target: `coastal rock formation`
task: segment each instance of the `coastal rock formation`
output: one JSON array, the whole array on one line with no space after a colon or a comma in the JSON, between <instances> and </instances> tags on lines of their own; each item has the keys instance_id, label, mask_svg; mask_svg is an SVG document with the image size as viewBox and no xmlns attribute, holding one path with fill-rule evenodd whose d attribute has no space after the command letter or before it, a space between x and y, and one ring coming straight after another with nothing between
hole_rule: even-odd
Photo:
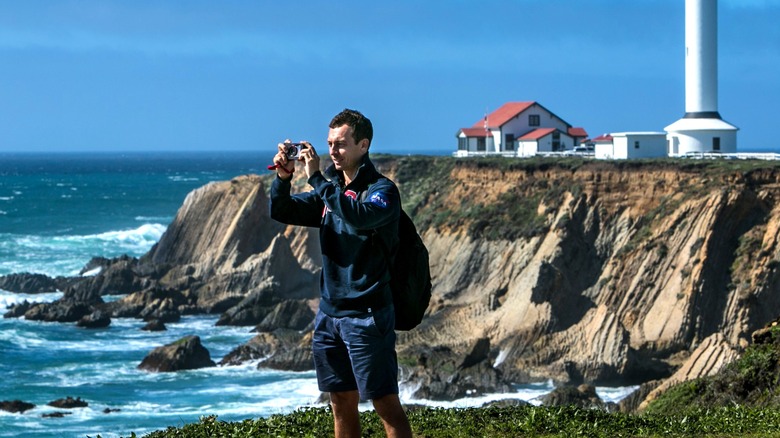
<instances>
[{"instance_id":1,"label":"coastal rock formation","mask_svg":"<svg viewBox=\"0 0 780 438\"><path fill-rule=\"evenodd\" d=\"M57 399L46 404L50 406L63 409L70 409L82 407L86 407L90 404L79 397L74 399L70 396L63 399Z\"/></svg>"},{"instance_id":2,"label":"coastal rock formation","mask_svg":"<svg viewBox=\"0 0 780 438\"><path fill-rule=\"evenodd\" d=\"M55 411L57 412L46 413L41 415L42 418L62 418L66 416L66 415L70 415L73 413L69 412L65 412Z\"/></svg>"},{"instance_id":3,"label":"coastal rock formation","mask_svg":"<svg viewBox=\"0 0 780 438\"><path fill-rule=\"evenodd\" d=\"M244 299L223 313L216 325L250 326L255 325L257 331L269 331L279 328L303 329L313 321L315 315L309 304L308 300L298 300L282 299L278 291L279 285L270 284L267 288L260 289L247 295Z\"/></svg>"},{"instance_id":4,"label":"coastal rock formation","mask_svg":"<svg viewBox=\"0 0 780 438\"><path fill-rule=\"evenodd\" d=\"M10 305L7 310L4 314L4 318L18 318L23 316L34 304L26 300L22 302Z\"/></svg>"},{"instance_id":5,"label":"coastal rock formation","mask_svg":"<svg viewBox=\"0 0 780 438\"><path fill-rule=\"evenodd\" d=\"M67 299L61 299L51 303L40 303L32 304L29 309L24 314L25 319L52 322L75 322L90 314L93 310L91 304Z\"/></svg>"},{"instance_id":6,"label":"coastal rock formation","mask_svg":"<svg viewBox=\"0 0 780 438\"><path fill-rule=\"evenodd\" d=\"M156 372L172 372L182 370L196 369L215 366L215 362L211 360L209 351L203 347L198 336L187 336L175 342L155 349L145 357L138 367L139 369Z\"/></svg>"},{"instance_id":7,"label":"coastal rock formation","mask_svg":"<svg viewBox=\"0 0 780 438\"><path fill-rule=\"evenodd\" d=\"M0 410L13 413L23 413L28 410L32 409L36 406L34 404L26 402L19 400L13 400L11 401L0 401Z\"/></svg>"},{"instance_id":8,"label":"coastal rock formation","mask_svg":"<svg viewBox=\"0 0 780 438\"><path fill-rule=\"evenodd\" d=\"M61 281L60 284L70 284L65 288L62 298L50 303L24 303L21 307L15 306L4 316L19 315L23 310L25 319L53 322L76 322L90 314L104 302L101 296L101 289L95 286L98 280L94 278L72 279L66 281Z\"/></svg>"},{"instance_id":9,"label":"coastal rock formation","mask_svg":"<svg viewBox=\"0 0 780 438\"><path fill-rule=\"evenodd\" d=\"M313 360L311 350L311 331L302 332L288 329L278 329L271 332L264 332L259 334L246 343L236 348L228 354L220 361L220 365L237 365L249 361L258 361L257 368L265 368L295 371L304 371L313 370Z\"/></svg>"},{"instance_id":10,"label":"coastal rock formation","mask_svg":"<svg viewBox=\"0 0 780 438\"><path fill-rule=\"evenodd\" d=\"M505 390L509 384L552 380L558 384L643 385L643 393L652 397L658 382L669 378L678 381L715 373L751 343L750 333L775 318L780 304L780 168L772 163L668 160L609 162L576 159L486 160L419 157L375 157L378 168L398 183L406 211L411 214L429 249L434 292L426 319L414 331L397 333L403 380L422 397L443 398ZM224 358L224 364L257 359L259 366L307 368L307 335L318 297L319 253L316 230L284 226L269 219L263 177L245 176L208 185L191 192L159 242L141 259L99 260L100 274L68 286L60 303L30 306L23 315L50 320L75 320L102 308L113 316L167 321L191 313L220 313L220 324L255 326L259 335ZM113 303L103 303L99 296L120 291L128 295Z\"/></svg>"},{"instance_id":11,"label":"coastal rock formation","mask_svg":"<svg viewBox=\"0 0 780 438\"><path fill-rule=\"evenodd\" d=\"M144 314L153 314L152 309L174 308L182 314L193 313L224 313L236 306L240 307L230 312L234 315L240 314L249 296L261 297L268 311L284 300L312 299L318 296L317 270L305 269L302 264L311 265L310 256L296 258L293 245L306 245L298 235L308 233L298 230L290 230L268 218L268 200L258 176L243 176L227 182L211 183L190 193L171 224L156 245L139 262L138 270L148 272L157 289L165 288L153 298L141 299ZM261 310L233 318L225 316L224 324L255 325L262 321L264 314ZM129 301L139 300L132 295L145 292L140 291L125 297ZM175 294L175 300L166 304L164 298Z\"/></svg>"},{"instance_id":12,"label":"coastal rock formation","mask_svg":"<svg viewBox=\"0 0 780 438\"><path fill-rule=\"evenodd\" d=\"M12 292L32 294L51 292L58 290L62 287L64 281L59 281L42 274L24 273L17 273L4 276L0 276L0 289Z\"/></svg>"},{"instance_id":13,"label":"coastal rock formation","mask_svg":"<svg viewBox=\"0 0 780 438\"><path fill-rule=\"evenodd\" d=\"M771 163L754 164L746 170L734 163L655 162L650 164L586 162L573 166L551 161L543 165L499 164L491 168L480 161L461 161L450 166L445 183L432 188L434 195L420 200L416 214L430 252L435 294L429 316L418 329L400 335L401 356L421 345L445 347L462 356L476 340L489 337L495 366L511 381L533 381L551 378L559 383L617 385L634 384L671 376L684 380L716 371L749 343L751 331L774 317L780 298L780 245L780 170Z\"/></svg>"},{"instance_id":14,"label":"coastal rock formation","mask_svg":"<svg viewBox=\"0 0 780 438\"><path fill-rule=\"evenodd\" d=\"M547 406L576 406L584 408L613 411L617 410L617 406L606 403L597 395L595 386L586 384L582 384L576 387L572 386L562 386L554 389L551 393L547 394L541 398L542 405Z\"/></svg>"},{"instance_id":15,"label":"coastal rock formation","mask_svg":"<svg viewBox=\"0 0 780 438\"><path fill-rule=\"evenodd\" d=\"M717 333L710 336L701 343L677 371L651 391L647 395L639 406L638 410L643 410L646 406L660 395L671 387L681 382L715 374L723 368L727 364L738 358L738 351L725 340L721 334Z\"/></svg>"},{"instance_id":16,"label":"coastal rock formation","mask_svg":"<svg viewBox=\"0 0 780 438\"><path fill-rule=\"evenodd\" d=\"M281 320L279 312L289 308L288 299L298 303L318 297L319 258L312 247L311 231L281 225L268 218L268 200L258 176L243 176L229 181L211 183L190 193L171 224L156 245L141 259L124 256L113 259L95 258L84 268L84 272L100 271L93 276L71 278L62 298L52 303L27 304L7 312L5 317L17 317L23 314L26 319L65 322L76 322L98 310L114 317L132 317L149 321L176 322L185 314L204 313L226 313L219 324L232 325L272 325ZM5 277L9 284L31 283L33 276ZM288 322L297 327L306 326L299 321L312 315L304 311ZM117 301L104 304L101 295L126 295ZM258 308L254 299L261 299L263 306Z\"/></svg>"},{"instance_id":17,"label":"coastal rock formation","mask_svg":"<svg viewBox=\"0 0 780 438\"><path fill-rule=\"evenodd\" d=\"M111 318L110 315L102 310L99 309L92 312L92 313L81 318L76 324L78 327L89 328L91 329L96 328L104 328L109 326L111 322Z\"/></svg>"},{"instance_id":18,"label":"coastal rock formation","mask_svg":"<svg viewBox=\"0 0 780 438\"><path fill-rule=\"evenodd\" d=\"M756 409L769 412L777 410L780 405L780 398L777 394L777 383L780 377L780 332L777 319L752 334L754 342L745 349L738 358L722 367L720 371L699 377L692 381L679 383L658 394L653 400L646 400L641 410L652 415L684 415L689 412L737 407L747 410Z\"/></svg>"},{"instance_id":19,"label":"coastal rock formation","mask_svg":"<svg viewBox=\"0 0 780 438\"><path fill-rule=\"evenodd\" d=\"M164 322L155 319L150 321L145 325L141 328L141 330L148 331L166 331L167 329Z\"/></svg>"},{"instance_id":20,"label":"coastal rock formation","mask_svg":"<svg viewBox=\"0 0 780 438\"><path fill-rule=\"evenodd\" d=\"M403 368L407 371L402 377L402 381L414 383L416 387L412 397L433 400L451 400L465 397L482 395L488 393L498 393L510 391L510 385L504 379L501 371L492 366L490 355L490 339L482 338L475 342L471 349L465 354L458 354L448 347L418 345L413 348L407 348L402 357ZM410 355L413 349L415 354Z\"/></svg>"}]
</instances>

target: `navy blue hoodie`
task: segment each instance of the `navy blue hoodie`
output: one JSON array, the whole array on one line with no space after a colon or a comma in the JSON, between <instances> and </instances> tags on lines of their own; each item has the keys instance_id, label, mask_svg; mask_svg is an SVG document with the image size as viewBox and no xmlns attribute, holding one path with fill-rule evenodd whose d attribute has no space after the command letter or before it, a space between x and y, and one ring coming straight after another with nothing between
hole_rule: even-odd
<instances>
[{"instance_id":1,"label":"navy blue hoodie","mask_svg":"<svg viewBox=\"0 0 780 438\"><path fill-rule=\"evenodd\" d=\"M270 190L270 213L272 218L285 224L318 227L322 254L321 293L320 309L328 315L338 317L361 315L393 303L389 284L390 276L388 254L391 258L395 254L398 243L398 222L401 208L399 192L395 184L379 173L366 153L353 181L346 186L341 172L330 166L324 173L316 172L307 181L315 190L290 196L290 181L276 177Z\"/></svg>"}]
</instances>

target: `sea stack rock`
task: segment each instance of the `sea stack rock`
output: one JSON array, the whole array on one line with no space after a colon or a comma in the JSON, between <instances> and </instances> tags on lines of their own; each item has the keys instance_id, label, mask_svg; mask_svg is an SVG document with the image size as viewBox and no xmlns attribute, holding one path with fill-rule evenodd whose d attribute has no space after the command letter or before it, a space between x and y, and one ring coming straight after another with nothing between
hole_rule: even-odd
<instances>
[{"instance_id":1,"label":"sea stack rock","mask_svg":"<svg viewBox=\"0 0 780 438\"><path fill-rule=\"evenodd\" d=\"M100 310L95 310L94 312L81 318L76 324L79 327L91 329L100 328L104 328L109 326L111 322L110 314L107 313Z\"/></svg>"},{"instance_id":2,"label":"sea stack rock","mask_svg":"<svg viewBox=\"0 0 780 438\"><path fill-rule=\"evenodd\" d=\"M48 405L54 407L64 409L68 409L79 408L88 406L88 402L84 401L79 397L75 398L75 399L70 396L63 399L59 399L49 402Z\"/></svg>"},{"instance_id":3,"label":"sea stack rock","mask_svg":"<svg viewBox=\"0 0 780 438\"><path fill-rule=\"evenodd\" d=\"M18 293L24 293L33 294L56 291L59 286L57 281L43 274L27 273L19 273L4 276L0 276L0 289Z\"/></svg>"},{"instance_id":4,"label":"sea stack rock","mask_svg":"<svg viewBox=\"0 0 780 438\"><path fill-rule=\"evenodd\" d=\"M19 400L15 400L11 401L0 401L0 410L1 410L13 413L23 413L28 410L32 409L36 406L34 404L26 402Z\"/></svg>"},{"instance_id":5,"label":"sea stack rock","mask_svg":"<svg viewBox=\"0 0 780 438\"><path fill-rule=\"evenodd\" d=\"M170 372L182 370L196 369L215 366L215 362L211 360L209 351L202 345L199 336L187 336L165 346L155 348L150 354L146 356L137 368L154 372Z\"/></svg>"}]
</instances>

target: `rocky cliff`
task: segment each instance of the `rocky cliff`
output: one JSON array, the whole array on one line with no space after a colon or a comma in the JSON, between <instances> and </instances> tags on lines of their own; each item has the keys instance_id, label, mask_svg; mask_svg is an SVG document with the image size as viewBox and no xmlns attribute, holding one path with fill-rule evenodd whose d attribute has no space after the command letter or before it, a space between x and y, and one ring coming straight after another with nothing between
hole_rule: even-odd
<instances>
[{"instance_id":1,"label":"rocky cliff","mask_svg":"<svg viewBox=\"0 0 780 438\"><path fill-rule=\"evenodd\" d=\"M683 379L716 372L750 342L750 333L776 317L780 307L778 228L780 224L780 168L769 163L660 161L642 162L618 162L544 161L516 162L448 160L437 166L449 169L430 192L414 206L431 253L435 303L422 328L401 336L402 352L416 352L424 345L443 346L466 356L477 343L490 339L489 360L507 379L516 380L551 379L569 383L628 384L672 376Z\"/></svg>"},{"instance_id":2,"label":"rocky cliff","mask_svg":"<svg viewBox=\"0 0 780 438\"><path fill-rule=\"evenodd\" d=\"M680 380L714 373L749 344L752 332L780 314L778 226L780 222L780 168L771 163L731 161L626 161L455 159L447 157L373 157L379 168L399 183L406 210L412 215L429 249L434 289L429 314L421 326L410 332L399 332L399 355L405 381L416 386L417 396L447 398L507 389L509 383L552 379L557 382L620 385L661 379ZM266 356L266 366L295 369L310 365L307 337L318 296L319 250L316 231L284 226L267 218L267 178L245 176L226 182L209 184L191 193L158 244L142 259L108 261L98 276L68 287L62 302L112 314L163 320L194 312L221 313L220 324L255 325L262 334L223 359L223 365ZM33 305L31 309L15 309L12 316L53 315L52 309ZM127 293L119 302L103 303L99 294Z\"/></svg>"}]
</instances>

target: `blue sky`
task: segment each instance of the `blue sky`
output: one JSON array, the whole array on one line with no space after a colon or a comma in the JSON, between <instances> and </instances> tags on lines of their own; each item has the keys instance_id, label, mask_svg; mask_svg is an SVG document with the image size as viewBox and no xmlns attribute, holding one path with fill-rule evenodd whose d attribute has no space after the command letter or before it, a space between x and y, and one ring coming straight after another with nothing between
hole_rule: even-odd
<instances>
[{"instance_id":1,"label":"blue sky","mask_svg":"<svg viewBox=\"0 0 780 438\"><path fill-rule=\"evenodd\" d=\"M537 101L573 125L584 127L592 137L605 132L662 130L684 114L684 0L523 0L333 1L0 0L0 152L22 151L247 150L271 150L283 138L307 139L324 148L329 118L345 107L361 110L375 123L374 151L456 150L455 131L473 124L507 101ZM739 127L738 150L780 149L780 141L774 131L780 112L780 0L719 0L719 110L724 119Z\"/></svg>"}]
</instances>

